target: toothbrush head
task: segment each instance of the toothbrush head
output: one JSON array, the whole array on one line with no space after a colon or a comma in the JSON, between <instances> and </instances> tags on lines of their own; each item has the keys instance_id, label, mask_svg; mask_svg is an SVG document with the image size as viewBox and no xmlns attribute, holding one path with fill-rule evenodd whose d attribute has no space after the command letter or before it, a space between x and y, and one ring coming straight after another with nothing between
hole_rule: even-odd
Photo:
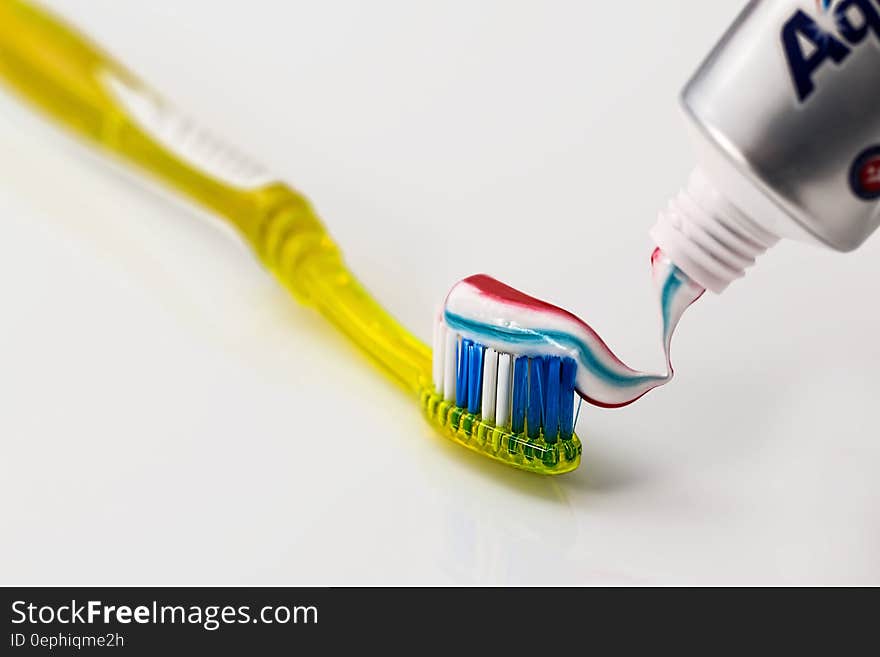
<instances>
[{"instance_id":1,"label":"toothbrush head","mask_svg":"<svg viewBox=\"0 0 880 657\"><path fill-rule=\"evenodd\" d=\"M464 280L453 287L435 324L433 386L422 391L422 405L429 419L457 443L511 466L546 475L564 474L575 470L580 464L583 446L574 431L577 369L577 360L563 347L553 344L553 336L527 327L521 320L522 308L538 308L561 313L565 311L525 295L485 275L477 275ZM500 331L475 331L468 321L487 314L496 318Z\"/></svg>"}]
</instances>

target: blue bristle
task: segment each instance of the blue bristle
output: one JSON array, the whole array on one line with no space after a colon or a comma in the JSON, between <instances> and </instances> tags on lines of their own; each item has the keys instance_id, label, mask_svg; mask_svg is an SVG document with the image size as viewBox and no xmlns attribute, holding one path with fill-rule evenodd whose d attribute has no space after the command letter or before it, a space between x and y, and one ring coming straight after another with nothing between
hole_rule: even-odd
<instances>
[{"instance_id":1,"label":"blue bristle","mask_svg":"<svg viewBox=\"0 0 880 657\"><path fill-rule=\"evenodd\" d=\"M544 362L543 358L530 359L529 398L527 415L528 419L528 436L533 439L539 437L541 431L544 399Z\"/></svg>"},{"instance_id":2,"label":"blue bristle","mask_svg":"<svg viewBox=\"0 0 880 657\"><path fill-rule=\"evenodd\" d=\"M546 442L552 444L557 442L559 431L560 404L561 394L561 379L562 359L558 357L551 357L547 359L546 398L544 424L544 437Z\"/></svg>"},{"instance_id":3,"label":"blue bristle","mask_svg":"<svg viewBox=\"0 0 880 657\"><path fill-rule=\"evenodd\" d=\"M469 346L468 365L468 412L475 414L480 412L482 397L483 360L484 350L484 346L475 343Z\"/></svg>"},{"instance_id":4,"label":"blue bristle","mask_svg":"<svg viewBox=\"0 0 880 657\"><path fill-rule=\"evenodd\" d=\"M468 399L468 363L470 348L474 342L468 339L463 339L459 347L456 387L456 404L459 408L463 408L467 405Z\"/></svg>"},{"instance_id":5,"label":"blue bristle","mask_svg":"<svg viewBox=\"0 0 880 657\"><path fill-rule=\"evenodd\" d=\"M548 389L547 385L549 380L549 368L551 357L545 356L542 358L543 378L542 380L543 384L543 396L542 400L543 404L543 414L542 418L546 419L547 409L547 397Z\"/></svg>"},{"instance_id":6,"label":"blue bristle","mask_svg":"<svg viewBox=\"0 0 880 657\"><path fill-rule=\"evenodd\" d=\"M519 357L515 359L514 367L512 401L512 421L511 426L513 434L520 434L524 431L528 392L528 357Z\"/></svg>"},{"instance_id":7,"label":"blue bristle","mask_svg":"<svg viewBox=\"0 0 880 657\"><path fill-rule=\"evenodd\" d=\"M561 376L561 386L559 400L559 418L560 432L562 439L567 440L571 439L574 431L574 404L575 384L577 368L577 362L570 358L566 358L562 361Z\"/></svg>"}]
</instances>

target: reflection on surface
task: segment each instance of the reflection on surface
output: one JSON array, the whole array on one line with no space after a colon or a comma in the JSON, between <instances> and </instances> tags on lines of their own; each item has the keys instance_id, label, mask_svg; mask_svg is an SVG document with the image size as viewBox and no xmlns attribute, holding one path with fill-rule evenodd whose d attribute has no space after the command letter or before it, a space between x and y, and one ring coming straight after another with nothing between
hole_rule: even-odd
<instances>
[{"instance_id":1,"label":"reflection on surface","mask_svg":"<svg viewBox=\"0 0 880 657\"><path fill-rule=\"evenodd\" d=\"M465 584L520 583L541 580L543 563L562 560L576 542L578 531L575 513L566 490L566 477L543 477L501 466L434 437L427 430L425 438L436 441L436 449L424 450L427 458L447 460L444 465L424 464L423 471L428 477L426 484L433 492L437 522L432 528L436 539L422 543L431 545L438 569L446 573L454 581ZM455 476L445 476L455 470Z\"/></svg>"}]
</instances>

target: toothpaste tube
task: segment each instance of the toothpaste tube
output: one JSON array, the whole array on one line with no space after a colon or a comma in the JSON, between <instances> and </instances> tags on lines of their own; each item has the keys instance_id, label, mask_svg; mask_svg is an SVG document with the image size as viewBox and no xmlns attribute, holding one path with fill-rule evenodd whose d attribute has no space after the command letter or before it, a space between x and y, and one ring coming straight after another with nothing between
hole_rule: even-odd
<instances>
[{"instance_id":1,"label":"toothpaste tube","mask_svg":"<svg viewBox=\"0 0 880 657\"><path fill-rule=\"evenodd\" d=\"M699 164L687 187L663 211L651 233L655 242L680 269L702 286L719 294L781 238L796 238L847 252L860 246L880 225L880 26L880 0L752 0L686 86L681 99L691 127Z\"/></svg>"}]
</instances>

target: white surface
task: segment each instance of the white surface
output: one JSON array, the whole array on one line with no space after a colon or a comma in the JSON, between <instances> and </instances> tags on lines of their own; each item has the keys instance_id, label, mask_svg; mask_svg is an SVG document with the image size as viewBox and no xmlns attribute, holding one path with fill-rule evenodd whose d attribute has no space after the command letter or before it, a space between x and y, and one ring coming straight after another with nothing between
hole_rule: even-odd
<instances>
[{"instance_id":1,"label":"white surface","mask_svg":"<svg viewBox=\"0 0 880 657\"><path fill-rule=\"evenodd\" d=\"M880 583L878 366L880 237L849 257L784 243L722 297L703 300L685 317L675 347L678 380L625 411L583 410L578 428L586 443L584 466L574 475L552 481L505 469L445 441L426 426L415 403L382 379L315 315L296 306L228 235L104 168L19 111L4 95L0 112L0 490L0 583ZM685 180L693 162L675 102L678 89L739 8L740 1L518 2L269 2L58 0L54 4L194 116L307 191L364 279L395 314L429 341L436 306L452 282L481 270L583 315L634 367L662 368L646 237L657 211Z\"/></svg>"}]
</instances>

